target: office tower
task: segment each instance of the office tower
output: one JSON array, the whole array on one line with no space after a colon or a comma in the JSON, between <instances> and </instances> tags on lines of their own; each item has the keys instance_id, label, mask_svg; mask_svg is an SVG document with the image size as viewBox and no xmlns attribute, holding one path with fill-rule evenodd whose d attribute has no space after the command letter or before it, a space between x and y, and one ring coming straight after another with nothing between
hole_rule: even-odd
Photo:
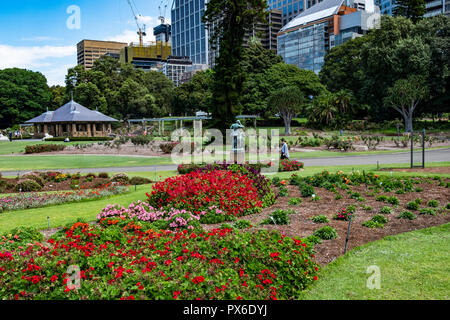
<instances>
[{"instance_id":1,"label":"office tower","mask_svg":"<svg viewBox=\"0 0 450 320\"><path fill-rule=\"evenodd\" d=\"M114 42L108 41L87 40L83 40L77 44L77 59L78 65L82 65L86 70L90 70L94 66L94 62L101 57L107 54L111 56L116 56L120 54L121 50L127 46L127 43Z\"/></svg>"},{"instance_id":2,"label":"office tower","mask_svg":"<svg viewBox=\"0 0 450 320\"><path fill-rule=\"evenodd\" d=\"M310 70L318 73L324 64L324 57L331 48L353 38L360 36L375 26L379 19L379 7L374 5L373 0L325 0L303 12L282 28L278 36L278 53L286 63L296 65L300 68Z\"/></svg>"}]
</instances>

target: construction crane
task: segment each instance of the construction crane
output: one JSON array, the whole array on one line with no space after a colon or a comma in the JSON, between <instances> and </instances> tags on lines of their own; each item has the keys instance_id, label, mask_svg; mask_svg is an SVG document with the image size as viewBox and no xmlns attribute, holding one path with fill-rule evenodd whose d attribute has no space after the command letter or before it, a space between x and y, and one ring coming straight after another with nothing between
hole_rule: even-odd
<instances>
[{"instance_id":1,"label":"construction crane","mask_svg":"<svg viewBox=\"0 0 450 320\"><path fill-rule=\"evenodd\" d=\"M165 22L166 11L168 6L168 0L162 0L158 8L159 8L160 14L159 18L161 22L161 24L164 24ZM164 4L164 11L162 8Z\"/></svg>"},{"instance_id":2,"label":"construction crane","mask_svg":"<svg viewBox=\"0 0 450 320\"><path fill-rule=\"evenodd\" d=\"M146 26L144 23L143 28L142 28L139 22L139 20L138 16L143 16L141 15L136 15L136 11L137 11L135 4L130 1L132 0L127 0L128 4L129 4L136 22L138 28L138 32L137 33L139 36L139 43L140 47L143 47L143 37L147 35L146 32Z\"/></svg>"}]
</instances>

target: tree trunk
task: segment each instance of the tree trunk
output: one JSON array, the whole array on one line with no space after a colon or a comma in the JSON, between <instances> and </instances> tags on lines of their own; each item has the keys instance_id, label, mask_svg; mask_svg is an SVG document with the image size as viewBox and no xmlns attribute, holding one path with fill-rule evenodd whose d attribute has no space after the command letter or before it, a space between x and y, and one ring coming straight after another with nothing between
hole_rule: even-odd
<instances>
[{"instance_id":1,"label":"tree trunk","mask_svg":"<svg viewBox=\"0 0 450 320\"><path fill-rule=\"evenodd\" d=\"M283 120L284 120L285 128L285 132L284 134L286 135L290 135L291 133L291 118L289 117L284 117Z\"/></svg>"},{"instance_id":2,"label":"tree trunk","mask_svg":"<svg viewBox=\"0 0 450 320\"><path fill-rule=\"evenodd\" d=\"M413 126L412 122L413 118L414 117L410 116L406 115L408 116L404 116L405 122L405 132L412 132Z\"/></svg>"}]
</instances>

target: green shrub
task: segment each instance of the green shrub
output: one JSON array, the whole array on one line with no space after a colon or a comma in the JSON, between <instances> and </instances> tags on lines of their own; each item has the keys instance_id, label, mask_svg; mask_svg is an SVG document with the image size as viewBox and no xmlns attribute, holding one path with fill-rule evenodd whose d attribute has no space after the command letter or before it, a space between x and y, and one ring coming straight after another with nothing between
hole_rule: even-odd
<instances>
[{"instance_id":1,"label":"green shrub","mask_svg":"<svg viewBox=\"0 0 450 320\"><path fill-rule=\"evenodd\" d=\"M381 215L376 215L372 217L372 221L375 221L373 222L384 224L388 222L388 220L385 216Z\"/></svg>"},{"instance_id":2,"label":"green shrub","mask_svg":"<svg viewBox=\"0 0 450 320\"><path fill-rule=\"evenodd\" d=\"M303 199L301 198L291 198L288 203L290 205L300 205L302 203Z\"/></svg>"},{"instance_id":3,"label":"green shrub","mask_svg":"<svg viewBox=\"0 0 450 320\"><path fill-rule=\"evenodd\" d=\"M339 200L343 198L344 197L340 194L337 194L335 198L335 200Z\"/></svg>"},{"instance_id":4,"label":"green shrub","mask_svg":"<svg viewBox=\"0 0 450 320\"><path fill-rule=\"evenodd\" d=\"M394 196L392 196L388 198L387 201L389 203L393 205L399 205L400 202L398 198Z\"/></svg>"},{"instance_id":5,"label":"green shrub","mask_svg":"<svg viewBox=\"0 0 450 320\"><path fill-rule=\"evenodd\" d=\"M413 201L420 205L421 203L422 205L422 199L418 198L417 198Z\"/></svg>"},{"instance_id":6,"label":"green shrub","mask_svg":"<svg viewBox=\"0 0 450 320\"><path fill-rule=\"evenodd\" d=\"M389 199L388 198L386 195L381 195L376 197L376 201L385 202Z\"/></svg>"},{"instance_id":7,"label":"green shrub","mask_svg":"<svg viewBox=\"0 0 450 320\"><path fill-rule=\"evenodd\" d=\"M352 213L354 213L356 210L356 206L354 205L349 205L347 208L347 212Z\"/></svg>"},{"instance_id":8,"label":"green shrub","mask_svg":"<svg viewBox=\"0 0 450 320\"><path fill-rule=\"evenodd\" d=\"M429 201L428 204L429 207L437 208L439 206L439 202L437 200L433 199Z\"/></svg>"},{"instance_id":9,"label":"green shrub","mask_svg":"<svg viewBox=\"0 0 450 320\"><path fill-rule=\"evenodd\" d=\"M289 191L288 190L284 185L279 185L279 191L278 195L281 197L287 197L289 195Z\"/></svg>"},{"instance_id":10,"label":"green shrub","mask_svg":"<svg viewBox=\"0 0 450 320\"><path fill-rule=\"evenodd\" d=\"M430 208L420 208L419 211L420 214L427 215L431 215L435 216L436 214L436 209Z\"/></svg>"},{"instance_id":11,"label":"green shrub","mask_svg":"<svg viewBox=\"0 0 450 320\"><path fill-rule=\"evenodd\" d=\"M381 214L391 214L393 212L392 208L388 206L384 206L380 211Z\"/></svg>"},{"instance_id":12,"label":"green shrub","mask_svg":"<svg viewBox=\"0 0 450 320\"><path fill-rule=\"evenodd\" d=\"M319 201L322 199L320 197L316 195L312 195L312 197L311 201Z\"/></svg>"},{"instance_id":13,"label":"green shrub","mask_svg":"<svg viewBox=\"0 0 450 320\"><path fill-rule=\"evenodd\" d=\"M408 202L406 206L407 209L412 210L418 210L419 208L419 203L418 203L414 201L410 201L412 202Z\"/></svg>"},{"instance_id":14,"label":"green shrub","mask_svg":"<svg viewBox=\"0 0 450 320\"><path fill-rule=\"evenodd\" d=\"M362 209L366 211L371 211L372 209L372 207L370 206L364 205L363 204Z\"/></svg>"},{"instance_id":15,"label":"green shrub","mask_svg":"<svg viewBox=\"0 0 450 320\"><path fill-rule=\"evenodd\" d=\"M269 215L269 218L265 219L261 222L262 225L269 224L282 225L286 225L290 224L290 219L289 215L296 213L292 210L290 209L288 210L278 209L273 212L273 213Z\"/></svg>"},{"instance_id":16,"label":"green shrub","mask_svg":"<svg viewBox=\"0 0 450 320\"><path fill-rule=\"evenodd\" d=\"M337 237L337 233L335 229L330 226L325 226L319 229L314 232L314 236L324 240L329 240L336 239Z\"/></svg>"},{"instance_id":17,"label":"green shrub","mask_svg":"<svg viewBox=\"0 0 450 320\"><path fill-rule=\"evenodd\" d=\"M233 226L238 229L247 229L252 227L253 226L251 222L246 220L239 220L235 222Z\"/></svg>"},{"instance_id":18,"label":"green shrub","mask_svg":"<svg viewBox=\"0 0 450 320\"><path fill-rule=\"evenodd\" d=\"M23 179L27 179L32 180L39 184L42 188L45 184L45 183L44 179L40 177L40 176L34 173L31 173L24 175L20 178Z\"/></svg>"},{"instance_id":19,"label":"green shrub","mask_svg":"<svg viewBox=\"0 0 450 320\"><path fill-rule=\"evenodd\" d=\"M311 235L307 237L306 237L300 240L304 243L307 244L308 247L314 247L314 245L322 243L322 239L318 237L315 235Z\"/></svg>"},{"instance_id":20,"label":"green shrub","mask_svg":"<svg viewBox=\"0 0 450 320\"><path fill-rule=\"evenodd\" d=\"M373 221L371 220L369 220L367 221L363 223L362 222L362 226L370 228L383 228L384 226L384 224Z\"/></svg>"},{"instance_id":21,"label":"green shrub","mask_svg":"<svg viewBox=\"0 0 450 320\"><path fill-rule=\"evenodd\" d=\"M88 173L86 176L86 177L97 178L97 176L93 173Z\"/></svg>"},{"instance_id":22,"label":"green shrub","mask_svg":"<svg viewBox=\"0 0 450 320\"><path fill-rule=\"evenodd\" d=\"M416 192L422 192L423 190L423 188L419 187L418 187L413 190Z\"/></svg>"},{"instance_id":23,"label":"green shrub","mask_svg":"<svg viewBox=\"0 0 450 320\"><path fill-rule=\"evenodd\" d=\"M398 194L405 194L405 191L402 189L397 190L395 193Z\"/></svg>"},{"instance_id":24,"label":"green shrub","mask_svg":"<svg viewBox=\"0 0 450 320\"><path fill-rule=\"evenodd\" d=\"M302 183L298 186L300 191L303 198L307 198L313 196L311 195L315 194L315 190L314 187L305 183Z\"/></svg>"},{"instance_id":25,"label":"green shrub","mask_svg":"<svg viewBox=\"0 0 450 320\"><path fill-rule=\"evenodd\" d=\"M153 181L147 178L141 177L132 177L129 182L130 185L138 185L151 184L152 182Z\"/></svg>"},{"instance_id":26,"label":"green shrub","mask_svg":"<svg viewBox=\"0 0 450 320\"><path fill-rule=\"evenodd\" d=\"M324 215L319 215L312 217L311 220L316 223L328 223L329 221L329 219Z\"/></svg>"},{"instance_id":27,"label":"green shrub","mask_svg":"<svg viewBox=\"0 0 450 320\"><path fill-rule=\"evenodd\" d=\"M29 179L24 179L26 180L21 180L17 183L15 187L15 191L20 192L37 192L42 190L42 188L36 181Z\"/></svg>"},{"instance_id":28,"label":"green shrub","mask_svg":"<svg viewBox=\"0 0 450 320\"><path fill-rule=\"evenodd\" d=\"M114 139L110 137L69 137L69 140L72 142L81 142L100 141L111 141ZM49 138L45 140L47 141L54 142L64 142L66 138L67 137L57 137L53 138Z\"/></svg>"},{"instance_id":29,"label":"green shrub","mask_svg":"<svg viewBox=\"0 0 450 320\"><path fill-rule=\"evenodd\" d=\"M411 212L409 211L404 211L400 213L397 218L400 219L404 219L413 220L417 218L417 216Z\"/></svg>"},{"instance_id":30,"label":"green shrub","mask_svg":"<svg viewBox=\"0 0 450 320\"><path fill-rule=\"evenodd\" d=\"M272 179L272 184L277 187L281 186L281 179L279 177L275 177L273 178Z\"/></svg>"},{"instance_id":31,"label":"green shrub","mask_svg":"<svg viewBox=\"0 0 450 320\"><path fill-rule=\"evenodd\" d=\"M120 173L115 175L111 178L111 182L116 182L122 184L128 184L129 182L130 181L128 176L124 173Z\"/></svg>"},{"instance_id":32,"label":"green shrub","mask_svg":"<svg viewBox=\"0 0 450 320\"><path fill-rule=\"evenodd\" d=\"M138 146L147 146L152 141L152 137L151 136L147 136L141 135L143 136L136 136L131 138L131 141L133 145Z\"/></svg>"},{"instance_id":33,"label":"green shrub","mask_svg":"<svg viewBox=\"0 0 450 320\"><path fill-rule=\"evenodd\" d=\"M450 209L450 203L447 203L446 208L446 209Z\"/></svg>"},{"instance_id":34,"label":"green shrub","mask_svg":"<svg viewBox=\"0 0 450 320\"><path fill-rule=\"evenodd\" d=\"M98 177L104 179L108 179L109 177L108 173L104 172L102 172L98 174Z\"/></svg>"},{"instance_id":35,"label":"green shrub","mask_svg":"<svg viewBox=\"0 0 450 320\"><path fill-rule=\"evenodd\" d=\"M37 145L33 145L27 146L25 148L25 153L28 154L40 153L47 152L63 151L65 149L65 145L47 144L41 144Z\"/></svg>"}]
</instances>

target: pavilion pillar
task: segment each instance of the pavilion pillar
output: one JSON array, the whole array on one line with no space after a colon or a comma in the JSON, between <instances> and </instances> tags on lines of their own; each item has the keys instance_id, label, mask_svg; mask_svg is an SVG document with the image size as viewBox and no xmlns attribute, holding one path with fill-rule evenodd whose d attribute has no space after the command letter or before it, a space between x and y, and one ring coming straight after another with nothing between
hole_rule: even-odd
<instances>
[{"instance_id":1,"label":"pavilion pillar","mask_svg":"<svg viewBox=\"0 0 450 320\"><path fill-rule=\"evenodd\" d=\"M108 123L108 135L112 133L112 127L111 123Z\"/></svg>"},{"instance_id":2,"label":"pavilion pillar","mask_svg":"<svg viewBox=\"0 0 450 320\"><path fill-rule=\"evenodd\" d=\"M71 136L74 137L75 137L76 133L76 125L77 124L73 123L71 125L70 123L71 129Z\"/></svg>"},{"instance_id":3,"label":"pavilion pillar","mask_svg":"<svg viewBox=\"0 0 450 320\"><path fill-rule=\"evenodd\" d=\"M162 135L164 135L165 127L165 122L163 119L162 124Z\"/></svg>"},{"instance_id":4,"label":"pavilion pillar","mask_svg":"<svg viewBox=\"0 0 450 320\"><path fill-rule=\"evenodd\" d=\"M43 126L43 131L42 132L43 134L48 133L48 126L49 125L45 124Z\"/></svg>"},{"instance_id":5,"label":"pavilion pillar","mask_svg":"<svg viewBox=\"0 0 450 320\"><path fill-rule=\"evenodd\" d=\"M158 133L160 137L161 135L161 121L158 121Z\"/></svg>"},{"instance_id":6,"label":"pavilion pillar","mask_svg":"<svg viewBox=\"0 0 450 320\"><path fill-rule=\"evenodd\" d=\"M91 124L89 123L87 123L86 127L87 125L87 133L88 137L91 137Z\"/></svg>"},{"instance_id":7,"label":"pavilion pillar","mask_svg":"<svg viewBox=\"0 0 450 320\"><path fill-rule=\"evenodd\" d=\"M180 129L182 129L183 125L183 120L180 120Z\"/></svg>"}]
</instances>

